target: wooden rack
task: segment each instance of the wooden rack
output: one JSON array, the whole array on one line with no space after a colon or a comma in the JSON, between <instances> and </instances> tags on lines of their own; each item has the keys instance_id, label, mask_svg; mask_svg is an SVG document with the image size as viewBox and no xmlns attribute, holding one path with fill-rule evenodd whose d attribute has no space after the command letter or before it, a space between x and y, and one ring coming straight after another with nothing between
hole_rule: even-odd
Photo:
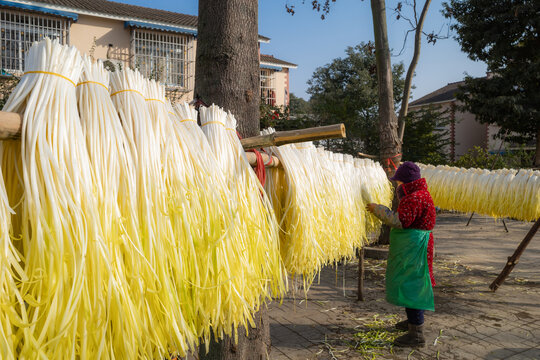
<instances>
[{"instance_id":1,"label":"wooden rack","mask_svg":"<svg viewBox=\"0 0 540 360\"><path fill-rule=\"evenodd\" d=\"M253 149L272 146L277 146L285 144L334 138L346 138L345 125L341 123L339 124L288 131L280 131L267 135L258 136L242 139L241 142L245 150ZM0 111L0 140L13 140L20 139L21 133L22 119L21 115L17 113ZM266 167L277 167L280 163L277 157L261 153ZM254 166L256 163L256 157L254 153L246 153L247 157L250 164Z\"/></svg>"}]
</instances>

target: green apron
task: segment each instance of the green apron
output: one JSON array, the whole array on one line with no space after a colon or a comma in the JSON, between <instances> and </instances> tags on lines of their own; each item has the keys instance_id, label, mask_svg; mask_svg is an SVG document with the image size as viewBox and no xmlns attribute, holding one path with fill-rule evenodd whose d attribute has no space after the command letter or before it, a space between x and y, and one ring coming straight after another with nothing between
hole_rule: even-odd
<instances>
[{"instance_id":1,"label":"green apron","mask_svg":"<svg viewBox=\"0 0 540 360\"><path fill-rule=\"evenodd\" d=\"M429 274L427 258L427 247L431 231L415 229L398 229L392 228L390 234L390 245L386 273L386 299L389 303L413 309L426 310L434 311L434 298L432 286Z\"/></svg>"}]
</instances>

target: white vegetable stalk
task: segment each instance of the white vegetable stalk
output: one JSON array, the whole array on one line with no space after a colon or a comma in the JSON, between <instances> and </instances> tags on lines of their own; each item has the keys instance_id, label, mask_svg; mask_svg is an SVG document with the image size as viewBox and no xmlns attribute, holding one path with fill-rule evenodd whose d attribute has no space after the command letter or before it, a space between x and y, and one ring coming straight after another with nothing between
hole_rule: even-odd
<instances>
[{"instance_id":1,"label":"white vegetable stalk","mask_svg":"<svg viewBox=\"0 0 540 360\"><path fill-rule=\"evenodd\" d=\"M498 218L509 217L524 221L532 221L540 217L540 171L527 169L503 169L491 171L483 169L469 169L446 166L420 165L423 177L425 177L435 205L443 209L464 212L473 212Z\"/></svg>"},{"instance_id":2,"label":"white vegetable stalk","mask_svg":"<svg viewBox=\"0 0 540 360\"><path fill-rule=\"evenodd\" d=\"M365 207L366 201L362 193L369 191L379 203L387 204L391 203L392 189L386 176L380 177L379 169L384 174L380 166L365 167L362 162L358 163L349 155L334 154L321 148L315 148L312 143L298 143L269 148L264 150L278 157L284 169L270 167L266 188L280 223L281 254L287 268L291 273L303 275L305 281L308 286L323 265L343 259L355 256L355 250L366 242L368 233L376 231L378 227L367 223ZM262 134L269 134L275 131L271 128L263 131Z\"/></svg>"},{"instance_id":3,"label":"white vegetable stalk","mask_svg":"<svg viewBox=\"0 0 540 360\"><path fill-rule=\"evenodd\" d=\"M24 258L23 262L27 278L22 280L19 288L26 304L16 309L21 315L21 322L16 329L15 337L21 358L96 358L103 354L108 323L104 322L115 289L108 289L110 275L110 260L100 229L96 203L94 199L93 178L77 108L75 85L80 76L82 63L78 51L73 47L59 45L57 41L45 39L31 48L25 60L26 72L3 110L23 113L20 147L20 170L24 194L22 198L20 228Z\"/></svg>"},{"instance_id":4,"label":"white vegetable stalk","mask_svg":"<svg viewBox=\"0 0 540 360\"><path fill-rule=\"evenodd\" d=\"M102 320L110 323L107 327L105 352L104 356L108 358L123 357L135 358L145 352L144 348L149 348L151 343L147 336L149 332L140 318L139 310L148 306L139 289L140 279L135 278L132 274L153 274L141 252L136 204L136 168L116 110L111 100L109 90L109 74L104 68L102 62L93 62L88 56L83 57L83 70L80 81L77 86L78 105L94 178L95 191L102 231L110 256L114 259L112 268L113 276L107 281L116 291L110 307Z\"/></svg>"},{"instance_id":5,"label":"white vegetable stalk","mask_svg":"<svg viewBox=\"0 0 540 360\"><path fill-rule=\"evenodd\" d=\"M26 315L25 305L19 289L19 280L27 281L27 277L25 272L21 265L22 257L12 241L10 232L11 228L11 214L15 214L10 207L7 193L4 182L4 177L0 169L0 280L0 303L3 304L0 316L0 349L3 359L17 359L17 341L15 337L15 333L14 324L22 324ZM4 157L4 144L0 142L0 158ZM21 308L22 314L16 312Z\"/></svg>"},{"instance_id":6,"label":"white vegetable stalk","mask_svg":"<svg viewBox=\"0 0 540 360\"><path fill-rule=\"evenodd\" d=\"M146 97L154 127L161 145L163 172L168 195L168 211L180 252L190 261L185 261L182 271L185 277L181 286L182 294L183 312L198 338L202 337L209 346L211 330L219 338L224 332L230 334L233 324L243 322L245 315L237 310L243 308L244 300L242 291L242 278L237 276L237 272L242 266L241 258L232 241L234 215L229 205L231 196L223 181L223 176L212 153L208 156L203 151L209 147L206 139L192 118L197 118L187 106L187 114L182 114L182 121L168 111L163 87L154 82L149 82ZM198 131L190 131L193 125Z\"/></svg>"},{"instance_id":7,"label":"white vegetable stalk","mask_svg":"<svg viewBox=\"0 0 540 360\"><path fill-rule=\"evenodd\" d=\"M186 351L189 345L194 343L193 332L183 312L183 290L185 279L184 269L186 260L180 249L172 227L168 212L168 198L167 189L162 172L162 161L160 144L157 140L156 130L160 124L154 124L144 96L146 81L138 72L127 69L111 74L111 97L119 113L123 128L129 143L136 169L136 192L141 246L145 259L154 273L142 274L141 295L148 303L146 310L141 309L141 315L148 331L148 347L144 349L144 354L151 354L155 358L169 357L168 350L182 354Z\"/></svg>"},{"instance_id":8,"label":"white vegetable stalk","mask_svg":"<svg viewBox=\"0 0 540 360\"><path fill-rule=\"evenodd\" d=\"M260 303L265 297L280 296L286 288L285 270L280 258L278 238L278 227L275 217L263 188L248 162L244 151L236 134L236 119L213 104L210 108L201 108L200 112L202 129L208 139L211 148L218 161L232 195L231 201L235 211L235 228L232 233L234 246L242 260L242 266L238 268L234 279L241 281L238 285L238 291L244 299L244 306L240 308L247 320L251 322L251 313L258 310Z\"/></svg>"},{"instance_id":9,"label":"white vegetable stalk","mask_svg":"<svg viewBox=\"0 0 540 360\"><path fill-rule=\"evenodd\" d=\"M195 262L191 268L189 285L193 294L193 308L196 309L198 333L204 338L208 347L211 331L219 338L226 334L231 335L232 329L249 321L252 310L247 304L245 294L250 291L258 291L258 289L248 289L245 279L241 274L245 271L246 261L241 247L237 245L237 239L242 237L242 227L238 225L243 221L238 216L234 199L227 185L223 174L205 136L197 124L197 112L186 104L178 104L175 110L178 116L172 116L176 134L186 156L185 160L193 170L188 173L187 182L198 190L190 192L189 200L199 224L191 229L200 229L191 235L193 248L187 250L197 254L189 257Z\"/></svg>"}]
</instances>

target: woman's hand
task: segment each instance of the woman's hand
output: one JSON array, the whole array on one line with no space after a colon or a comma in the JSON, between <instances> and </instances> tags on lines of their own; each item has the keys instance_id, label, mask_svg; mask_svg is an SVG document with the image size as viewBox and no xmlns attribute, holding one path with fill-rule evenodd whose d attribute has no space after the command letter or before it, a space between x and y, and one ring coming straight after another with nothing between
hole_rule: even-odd
<instances>
[{"instance_id":1,"label":"woman's hand","mask_svg":"<svg viewBox=\"0 0 540 360\"><path fill-rule=\"evenodd\" d=\"M375 208L378 205L374 203L368 203L366 206L366 210L369 212L373 213Z\"/></svg>"}]
</instances>

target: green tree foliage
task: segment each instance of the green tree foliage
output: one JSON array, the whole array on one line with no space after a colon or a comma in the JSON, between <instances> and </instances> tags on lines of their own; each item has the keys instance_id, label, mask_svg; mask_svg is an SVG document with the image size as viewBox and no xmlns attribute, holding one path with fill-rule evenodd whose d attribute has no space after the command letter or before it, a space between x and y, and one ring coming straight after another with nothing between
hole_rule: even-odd
<instances>
[{"instance_id":1,"label":"green tree foliage","mask_svg":"<svg viewBox=\"0 0 540 360\"><path fill-rule=\"evenodd\" d=\"M486 62L489 70L495 75L485 78L466 78L465 84L456 98L464 102L464 108L474 114L480 122L498 124L501 128L499 136L507 132L514 132L517 136L510 133L507 139L521 143L535 138L540 131L540 0L452 0L445 4L445 15L456 20L452 27L457 33L457 39L462 49L472 59Z\"/></svg>"},{"instance_id":2,"label":"green tree foliage","mask_svg":"<svg viewBox=\"0 0 540 360\"><path fill-rule=\"evenodd\" d=\"M327 65L317 68L312 77L308 82L309 87L307 91L311 96L310 103L313 116L321 126L343 122L346 127L347 139L339 140L323 141L324 145L331 150L355 155L359 152L374 154L379 154L378 111L378 96L376 63L374 47L373 43L362 43L354 47L347 47L345 58L337 58ZM400 103L402 94L404 82L403 77L404 70L402 64L393 65L393 73L394 97L395 103Z\"/></svg>"},{"instance_id":3,"label":"green tree foliage","mask_svg":"<svg viewBox=\"0 0 540 360\"><path fill-rule=\"evenodd\" d=\"M500 154L493 154L481 147L477 146L471 149L470 149L455 162L452 165L460 167L469 168L495 169L508 168L512 168L517 169L530 167L534 154L523 147L511 150L507 149Z\"/></svg>"},{"instance_id":4,"label":"green tree foliage","mask_svg":"<svg viewBox=\"0 0 540 360\"><path fill-rule=\"evenodd\" d=\"M294 99L291 96L289 106L273 106L265 103L263 98L261 99L260 108L260 128L263 129L271 127L279 131L302 129L310 127L314 127L320 125L309 112L302 112L305 111L309 111L309 103L299 97ZM299 108L299 103L303 102L306 104L301 104L302 108ZM302 101L297 101L299 99Z\"/></svg>"},{"instance_id":5,"label":"green tree foliage","mask_svg":"<svg viewBox=\"0 0 540 360\"><path fill-rule=\"evenodd\" d=\"M289 108L291 116L296 116L308 114L311 112L310 103L302 98L296 96L292 93L290 93L289 98Z\"/></svg>"},{"instance_id":6,"label":"green tree foliage","mask_svg":"<svg viewBox=\"0 0 540 360\"><path fill-rule=\"evenodd\" d=\"M405 129L403 149L403 159L405 160L435 165L448 163L448 147L451 143L450 139L448 126L451 121L446 111L442 112L430 107L417 111L413 111L407 115L407 125Z\"/></svg>"}]
</instances>

